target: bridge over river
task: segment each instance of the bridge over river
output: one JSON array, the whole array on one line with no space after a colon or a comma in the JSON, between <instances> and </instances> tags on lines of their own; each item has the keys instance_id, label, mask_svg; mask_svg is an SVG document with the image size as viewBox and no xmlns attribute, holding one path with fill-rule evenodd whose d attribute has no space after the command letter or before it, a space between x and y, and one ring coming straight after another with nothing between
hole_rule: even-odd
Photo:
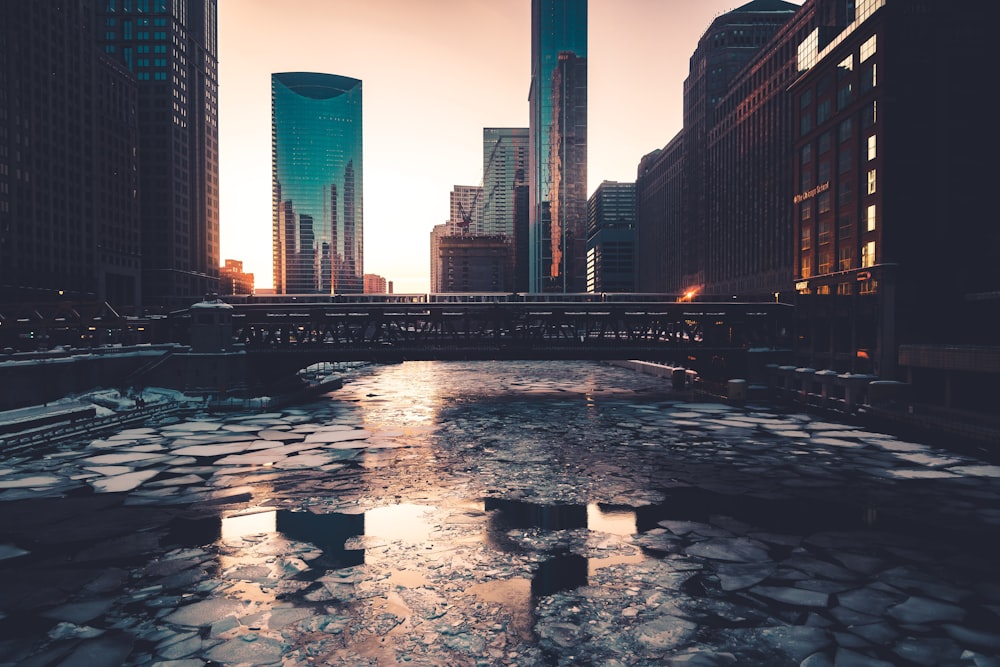
<instances>
[{"instance_id":1,"label":"bridge over river","mask_svg":"<svg viewBox=\"0 0 1000 667\"><path fill-rule=\"evenodd\" d=\"M278 352L303 357L313 355L329 360L380 360L393 357L402 360L481 359L604 359L632 357L661 361L690 353L720 353L757 347L789 347L791 307L781 303L693 302L578 302L553 300L544 302L363 303L239 304L232 307L233 342L256 356Z\"/></svg>"}]
</instances>

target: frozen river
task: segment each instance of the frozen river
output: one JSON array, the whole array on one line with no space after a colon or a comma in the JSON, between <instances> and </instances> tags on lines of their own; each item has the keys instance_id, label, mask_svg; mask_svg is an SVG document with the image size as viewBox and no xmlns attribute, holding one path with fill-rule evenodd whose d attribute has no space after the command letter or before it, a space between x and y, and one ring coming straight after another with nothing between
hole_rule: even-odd
<instances>
[{"instance_id":1,"label":"frozen river","mask_svg":"<svg viewBox=\"0 0 1000 667\"><path fill-rule=\"evenodd\" d=\"M87 667L122 665L477 665L1000 666L1000 467L960 454L804 414L686 401L669 394L667 381L604 365L584 363L416 363L361 369L339 390L314 403L273 413L196 414L36 452L0 455L0 665Z\"/></svg>"}]
</instances>

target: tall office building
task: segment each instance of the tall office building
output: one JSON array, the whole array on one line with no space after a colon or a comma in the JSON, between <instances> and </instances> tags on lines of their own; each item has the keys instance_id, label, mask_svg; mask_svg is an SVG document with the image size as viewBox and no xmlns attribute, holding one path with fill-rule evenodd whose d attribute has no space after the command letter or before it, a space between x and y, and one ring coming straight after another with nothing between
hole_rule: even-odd
<instances>
[{"instance_id":1,"label":"tall office building","mask_svg":"<svg viewBox=\"0 0 1000 667\"><path fill-rule=\"evenodd\" d=\"M133 74L138 88L138 123L139 195L141 218L142 278L145 306L176 307L218 290L220 257L219 234L217 19L217 0L102 0L96 3L99 22L95 33L106 54L122 63Z\"/></svg>"},{"instance_id":2,"label":"tall office building","mask_svg":"<svg viewBox=\"0 0 1000 667\"><path fill-rule=\"evenodd\" d=\"M483 182L482 205L484 230L486 234L504 236L513 240L515 232L515 218L516 212L515 197L516 187L528 183L528 128L483 128Z\"/></svg>"},{"instance_id":3,"label":"tall office building","mask_svg":"<svg viewBox=\"0 0 1000 667\"><path fill-rule=\"evenodd\" d=\"M989 193L1000 176L993 152L999 138L993 110L979 100L979 93L993 75L996 56L991 37L1000 18L1000 6L990 0L969 0L959 5L943 0L814 0L820 24L797 44L798 78L789 90L794 99L794 195L789 198L795 224L793 253L801 330L814 366L874 373L886 378L903 377L896 365L906 365L911 376L955 370L954 346L934 347L954 343L996 344L994 320L1000 298L1000 232ZM979 394L960 397L968 404L986 402L996 410L982 375ZM960 373L952 373L956 395ZM963 368L962 372L973 376L977 368Z\"/></svg>"},{"instance_id":4,"label":"tall office building","mask_svg":"<svg viewBox=\"0 0 1000 667\"><path fill-rule=\"evenodd\" d=\"M715 19L703 35L690 59L689 74L684 83L684 145L686 180L680 235L682 247L678 257L682 264L682 291L691 288L704 289L707 281L705 258L707 250L706 221L710 200L717 195L709 186L710 170L706 148L715 123L716 106L729 90L732 80L800 7L782 0L754 0Z\"/></svg>"},{"instance_id":5,"label":"tall office building","mask_svg":"<svg viewBox=\"0 0 1000 667\"><path fill-rule=\"evenodd\" d=\"M587 292L635 292L635 240L636 194L635 183L622 183L604 180L588 201L587 282Z\"/></svg>"},{"instance_id":6,"label":"tall office building","mask_svg":"<svg viewBox=\"0 0 1000 667\"><path fill-rule=\"evenodd\" d=\"M107 301L124 313L139 308L141 278L138 185L136 82L127 70L96 48L96 18L93 6L85 3L7 2L0 4L0 300L37 301L57 298Z\"/></svg>"},{"instance_id":7,"label":"tall office building","mask_svg":"<svg viewBox=\"0 0 1000 667\"><path fill-rule=\"evenodd\" d=\"M584 290L586 278L585 253L587 216L587 0L532 0L531 79L529 94L529 162L528 281L530 291L580 292Z\"/></svg>"},{"instance_id":8,"label":"tall office building","mask_svg":"<svg viewBox=\"0 0 1000 667\"><path fill-rule=\"evenodd\" d=\"M448 224L450 234L483 235L483 215L482 200L483 186L475 186L455 185L450 195L450 218Z\"/></svg>"},{"instance_id":9,"label":"tall office building","mask_svg":"<svg viewBox=\"0 0 1000 667\"><path fill-rule=\"evenodd\" d=\"M361 293L363 289L363 206L362 81L343 76L305 71L272 74L272 194L274 285L278 294L311 293Z\"/></svg>"}]
</instances>

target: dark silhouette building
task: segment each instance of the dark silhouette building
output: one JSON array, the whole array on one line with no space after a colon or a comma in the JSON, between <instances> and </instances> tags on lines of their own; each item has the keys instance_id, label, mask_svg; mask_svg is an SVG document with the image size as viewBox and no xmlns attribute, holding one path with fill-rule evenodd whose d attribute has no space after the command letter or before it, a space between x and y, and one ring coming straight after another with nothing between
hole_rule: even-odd
<instances>
[{"instance_id":1,"label":"dark silhouette building","mask_svg":"<svg viewBox=\"0 0 1000 667\"><path fill-rule=\"evenodd\" d=\"M509 244L504 236L481 236L452 235L439 237L435 245L437 254L432 260L437 262L438 283L434 291L445 293L450 292L511 292L508 270Z\"/></svg>"},{"instance_id":2,"label":"dark silhouette building","mask_svg":"<svg viewBox=\"0 0 1000 667\"><path fill-rule=\"evenodd\" d=\"M588 202L587 279L586 292L635 292L635 221L636 209L635 184L604 181L595 191Z\"/></svg>"},{"instance_id":3,"label":"dark silhouette building","mask_svg":"<svg viewBox=\"0 0 1000 667\"><path fill-rule=\"evenodd\" d=\"M142 250L140 233L137 81L125 67L96 47L95 36L102 27L92 5L86 3L6 2L0 4L0 300L31 301L60 299L109 301L123 313L135 311L141 303Z\"/></svg>"},{"instance_id":4,"label":"dark silhouette building","mask_svg":"<svg viewBox=\"0 0 1000 667\"><path fill-rule=\"evenodd\" d=\"M683 131L662 149L657 149L643 157L638 168L636 182L636 241L635 270L637 291L655 293L679 293L684 283L680 258L682 245L680 220L682 216L685 173Z\"/></svg>"},{"instance_id":5,"label":"dark silhouette building","mask_svg":"<svg viewBox=\"0 0 1000 667\"><path fill-rule=\"evenodd\" d=\"M138 144L142 263L142 292L145 307L169 308L187 305L218 288L220 258L219 239L219 192L217 0L102 0L96 3L99 24L93 32L105 53L131 72L138 90Z\"/></svg>"},{"instance_id":6,"label":"dark silhouette building","mask_svg":"<svg viewBox=\"0 0 1000 667\"><path fill-rule=\"evenodd\" d=\"M1000 230L988 194L1000 176L992 151L999 137L995 116L979 94L995 74L996 55L990 41L1000 13L997 3L978 0L957 5L941 0L872 0L855 4L816 0L816 12L822 23L798 48L800 76L790 89L795 101L795 262L803 361L818 367L874 372L883 377L914 380L914 374L943 372L949 365L942 343L996 344L995 321L1000 295Z\"/></svg>"},{"instance_id":7,"label":"dark silhouette building","mask_svg":"<svg viewBox=\"0 0 1000 667\"><path fill-rule=\"evenodd\" d=\"M718 243L727 243L733 248L734 227L739 227L743 237L760 222L759 198L764 194L752 177L761 174L773 186L781 180L773 160L792 139L780 121L790 115L790 109L782 108L783 88L794 79L795 42L782 27L800 10L799 6L779 0L755 0L715 19L700 39L690 61L689 74L684 84L684 126L667 146L644 157L637 172L637 291L711 294L732 292L736 285L751 283L744 262L732 263L733 257L719 257ZM775 274L781 273L779 262L785 262L784 281L787 290L789 268L787 247L780 247L780 233L774 231L765 251L772 254L762 262L774 266ZM772 219L768 223L777 230L782 223ZM763 105L769 107L766 117L758 114ZM780 191L777 187L769 196L776 201ZM787 149L782 160L788 165Z\"/></svg>"},{"instance_id":8,"label":"dark silhouette building","mask_svg":"<svg viewBox=\"0 0 1000 667\"><path fill-rule=\"evenodd\" d=\"M681 261L681 285L669 286L668 291L686 291L693 288L701 292L711 291L706 263L709 245L710 201L735 193L721 193L718 188L721 184L714 173L719 165L714 162L708 148L710 137L718 122L717 106L734 88L734 79L740 75L747 63L754 59L782 25L800 8L783 0L754 0L715 19L703 35L690 59L689 75L684 83L684 106L683 119L684 173L681 218L674 224L679 224L680 252L675 255L675 261ZM740 138L746 143L753 142L756 137L746 135ZM742 112L755 105L751 98ZM765 89L752 91L758 95L769 92ZM744 183L753 182L745 174ZM735 183L725 183L732 187L741 187Z\"/></svg>"}]
</instances>

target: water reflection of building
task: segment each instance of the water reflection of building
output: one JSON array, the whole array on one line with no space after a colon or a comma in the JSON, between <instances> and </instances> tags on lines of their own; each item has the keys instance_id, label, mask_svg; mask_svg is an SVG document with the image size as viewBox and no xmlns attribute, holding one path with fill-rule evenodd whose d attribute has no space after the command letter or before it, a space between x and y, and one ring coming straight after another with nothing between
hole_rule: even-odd
<instances>
[{"instance_id":1,"label":"water reflection of building","mask_svg":"<svg viewBox=\"0 0 1000 667\"><path fill-rule=\"evenodd\" d=\"M534 292L547 291L576 292L585 290L586 205L587 195L587 0L532 0L531 82L529 92L529 189L528 288Z\"/></svg>"},{"instance_id":2,"label":"water reflection of building","mask_svg":"<svg viewBox=\"0 0 1000 667\"><path fill-rule=\"evenodd\" d=\"M274 284L277 293L357 293L363 292L363 255L362 84L359 80L337 75L305 72L272 74L272 188Z\"/></svg>"}]
</instances>

